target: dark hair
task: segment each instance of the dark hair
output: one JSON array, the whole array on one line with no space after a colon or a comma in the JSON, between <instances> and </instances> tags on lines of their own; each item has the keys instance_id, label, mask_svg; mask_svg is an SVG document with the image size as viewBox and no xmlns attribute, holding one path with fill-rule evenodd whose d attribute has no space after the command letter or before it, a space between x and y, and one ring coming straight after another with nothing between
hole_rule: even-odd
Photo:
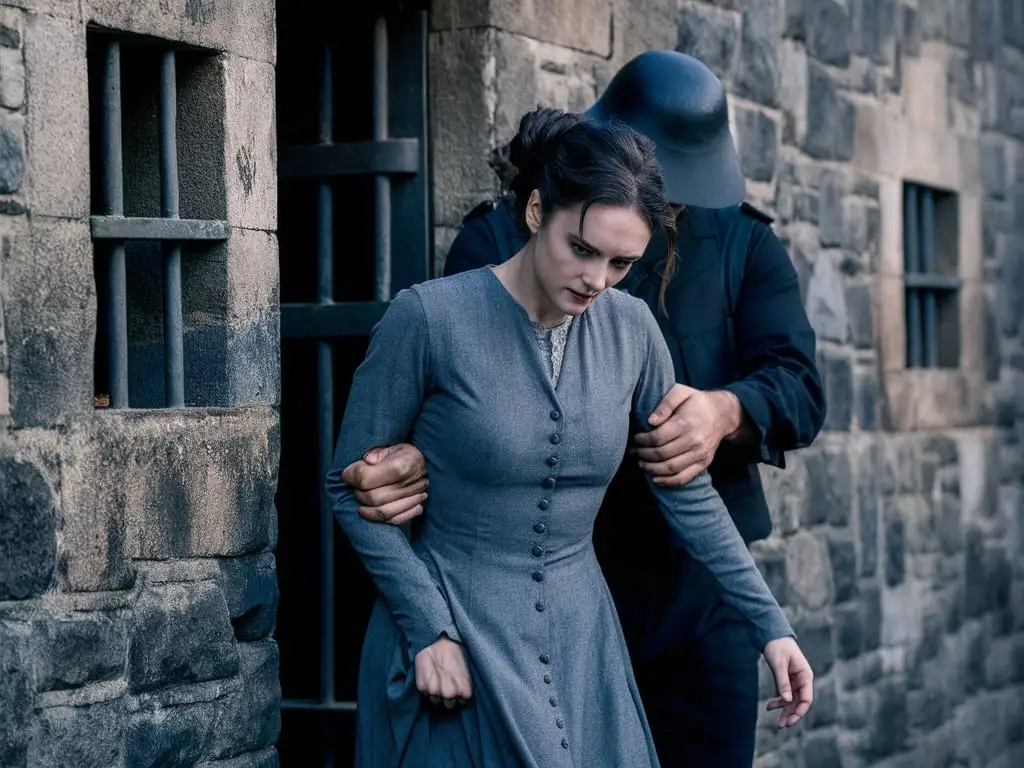
<instances>
[{"instance_id":1,"label":"dark hair","mask_svg":"<svg viewBox=\"0 0 1024 768\"><path fill-rule=\"evenodd\" d=\"M659 294L659 308L664 312L665 293L675 268L677 235L674 212L665 197L663 181L653 142L621 122L589 120L585 115L539 107L521 118L518 132L509 145L508 159L515 170L507 186L514 197L521 224L525 224L525 210L533 189L538 189L545 219L558 210L582 203L580 227L590 205L596 203L633 208L642 216L653 232L661 229L666 237L668 251Z\"/></svg>"}]
</instances>

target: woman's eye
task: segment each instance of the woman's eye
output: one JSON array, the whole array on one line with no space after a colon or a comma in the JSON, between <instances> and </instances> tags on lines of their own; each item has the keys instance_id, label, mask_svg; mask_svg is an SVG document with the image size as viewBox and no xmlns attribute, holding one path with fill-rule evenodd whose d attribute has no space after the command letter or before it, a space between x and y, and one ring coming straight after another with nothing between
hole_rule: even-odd
<instances>
[{"instance_id":1,"label":"woman's eye","mask_svg":"<svg viewBox=\"0 0 1024 768\"><path fill-rule=\"evenodd\" d=\"M612 266L617 270L625 270L629 268L633 262L629 260L616 259L612 261Z\"/></svg>"},{"instance_id":2,"label":"woman's eye","mask_svg":"<svg viewBox=\"0 0 1024 768\"><path fill-rule=\"evenodd\" d=\"M584 247L578 243L573 242L571 245L572 252L577 256L584 257L591 255L590 250Z\"/></svg>"}]
</instances>

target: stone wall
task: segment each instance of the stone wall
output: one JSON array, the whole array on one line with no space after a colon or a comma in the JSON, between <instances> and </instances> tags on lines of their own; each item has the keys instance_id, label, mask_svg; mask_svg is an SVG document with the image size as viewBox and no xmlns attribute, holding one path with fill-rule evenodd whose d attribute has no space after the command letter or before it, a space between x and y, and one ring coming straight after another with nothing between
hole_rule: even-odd
<instances>
[{"instance_id":1,"label":"stone wall","mask_svg":"<svg viewBox=\"0 0 1024 768\"><path fill-rule=\"evenodd\" d=\"M757 766L1007 766L1024 764L1024 353L1021 345L1024 293L1024 18L1020 3L958 0L530 0L435 0L431 39L437 267L468 209L497 190L488 152L511 137L519 116L539 103L575 110L590 105L617 66L647 48L675 48L699 56L724 79L731 94L732 118L752 202L771 213L801 277L807 310L819 337L819 359L829 399L828 424L813 448L790 455L786 471L764 471L776 525L772 538L755 546L758 561L794 623L817 674L817 702L805 725L779 734L765 715L759 735ZM905 371L901 188L905 179L958 193L960 368Z\"/></svg>"},{"instance_id":2,"label":"stone wall","mask_svg":"<svg viewBox=\"0 0 1024 768\"><path fill-rule=\"evenodd\" d=\"M273 766L279 723L278 651L272 637L277 603L274 494L278 462L278 322L274 120L274 5L266 0L219 0L215 2L4 0L0 3L0 764L6 767ZM182 215L227 220L232 234L226 244L184 257L186 326L222 340L199 355L187 334L186 376L189 398L218 408L95 410L92 363L98 308L90 227L89 25L198 46L203 64L199 94L179 68L179 101L198 108L211 133L182 147ZM161 308L142 292L129 295L130 316L158 316ZM179 114L179 126L196 116ZM126 186L138 181L128 169Z\"/></svg>"}]
</instances>

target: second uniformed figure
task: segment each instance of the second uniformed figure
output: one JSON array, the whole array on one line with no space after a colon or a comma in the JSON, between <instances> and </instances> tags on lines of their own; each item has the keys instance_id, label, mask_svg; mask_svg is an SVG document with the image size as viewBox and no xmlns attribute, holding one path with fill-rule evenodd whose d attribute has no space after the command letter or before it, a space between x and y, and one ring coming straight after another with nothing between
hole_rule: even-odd
<instances>
[{"instance_id":1,"label":"second uniformed figure","mask_svg":"<svg viewBox=\"0 0 1024 768\"><path fill-rule=\"evenodd\" d=\"M675 225L651 142L620 123L600 123L549 109L525 115L511 149L519 214L532 235L524 248L508 262L425 283L397 295L373 333L366 358L354 378L327 487L338 520L381 592L367 630L360 670L357 766L382 766L559 766L641 768L658 764L618 619L594 551L592 530L603 496L623 457L631 425L641 428L676 379L670 354L648 304L610 288L623 278L659 230L667 240L666 282L675 256ZM803 661L790 629L706 472L679 489L651 484L663 513L693 556L708 566L733 606L753 623L757 648L773 645L773 656ZM402 442L410 437L427 460L430 482L429 510L415 531L365 521L341 471L371 448Z\"/></svg>"}]
</instances>

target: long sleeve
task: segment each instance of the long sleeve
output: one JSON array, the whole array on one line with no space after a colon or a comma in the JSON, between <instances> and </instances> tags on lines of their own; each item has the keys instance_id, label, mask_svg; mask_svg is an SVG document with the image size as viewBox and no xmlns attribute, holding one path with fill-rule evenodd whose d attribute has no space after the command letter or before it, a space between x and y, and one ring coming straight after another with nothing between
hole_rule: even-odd
<instances>
[{"instance_id":1,"label":"long sleeve","mask_svg":"<svg viewBox=\"0 0 1024 768\"><path fill-rule=\"evenodd\" d=\"M667 521L679 535L690 555L708 567L722 588L725 601L734 607L754 625L755 642L761 649L771 640L795 634L770 591L719 495L712 485L709 474L705 471L685 486L674 488L658 486L647 475L647 481ZM674 371L669 351L652 314L644 305L642 313L645 327L636 340L645 346L641 372L633 397L633 418L639 428L650 429L646 420L675 382Z\"/></svg>"},{"instance_id":2,"label":"long sleeve","mask_svg":"<svg viewBox=\"0 0 1024 768\"><path fill-rule=\"evenodd\" d=\"M724 388L736 395L759 435L756 460L784 467L784 452L806 447L815 439L824 422L826 409L822 381L816 366L815 350L816 340L802 303L797 275L783 245L768 227L757 225L752 235L739 294L736 301L735 340L740 379Z\"/></svg>"},{"instance_id":3,"label":"long sleeve","mask_svg":"<svg viewBox=\"0 0 1024 768\"><path fill-rule=\"evenodd\" d=\"M431 382L428 326L421 301L413 289L399 292L371 334L367 356L354 375L331 471L326 477L326 488L336 518L364 564L409 643L413 656L445 634L452 640L460 640L446 598L425 565L414 552L403 528L366 521L357 512L358 504L351 487L342 480L341 471L372 448L394 444L406 440L420 412Z\"/></svg>"}]
</instances>

